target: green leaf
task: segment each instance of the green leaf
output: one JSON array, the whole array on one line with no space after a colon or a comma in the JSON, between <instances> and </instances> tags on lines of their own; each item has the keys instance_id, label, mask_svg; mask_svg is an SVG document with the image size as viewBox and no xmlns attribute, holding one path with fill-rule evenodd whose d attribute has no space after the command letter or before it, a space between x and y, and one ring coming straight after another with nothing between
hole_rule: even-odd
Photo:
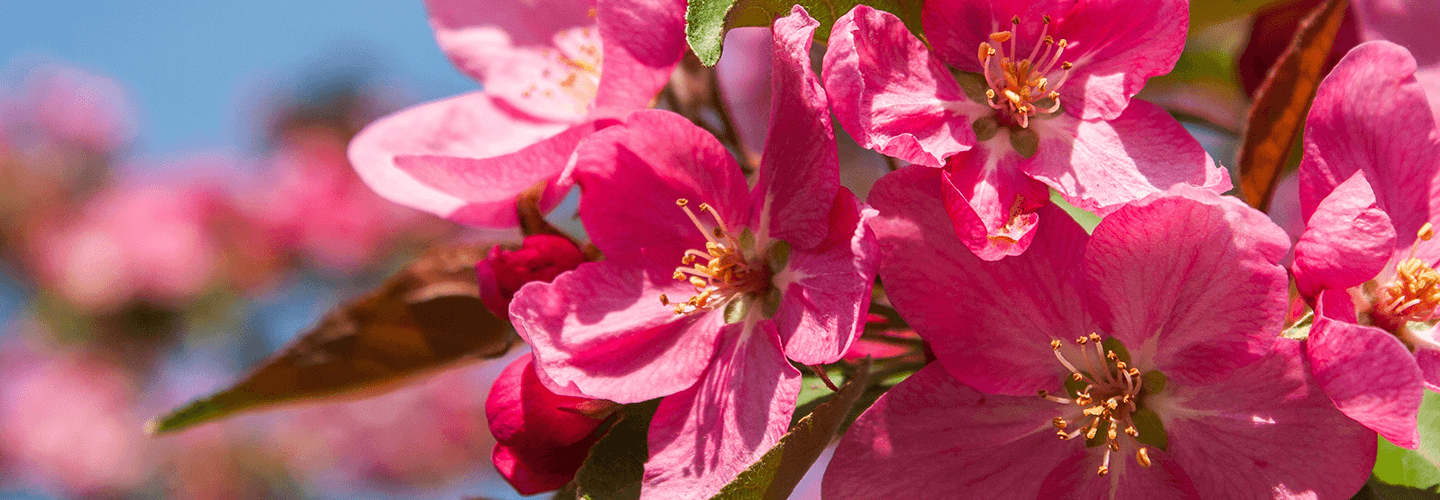
<instances>
[{"instance_id":1,"label":"green leaf","mask_svg":"<svg viewBox=\"0 0 1440 500\"><path fill-rule=\"evenodd\" d=\"M1427 390L1418 415L1420 446L1415 450L1406 450L1381 439L1374 471L1374 478L1383 483L1427 489L1440 483L1440 395Z\"/></svg>"},{"instance_id":2,"label":"green leaf","mask_svg":"<svg viewBox=\"0 0 1440 500\"><path fill-rule=\"evenodd\" d=\"M1100 223L1101 219L1098 215L1074 206L1069 203L1057 192L1052 189L1050 198L1051 202L1064 210L1089 233L1093 233L1094 229Z\"/></svg>"},{"instance_id":3,"label":"green leaf","mask_svg":"<svg viewBox=\"0 0 1440 500\"><path fill-rule=\"evenodd\" d=\"M868 386L869 380L869 361L860 366L852 377L831 400L821 405L794 425L789 432L757 462L720 491L713 499L718 500L763 499L787 499L795 487L832 439Z\"/></svg>"},{"instance_id":4,"label":"green leaf","mask_svg":"<svg viewBox=\"0 0 1440 500\"><path fill-rule=\"evenodd\" d=\"M577 472L574 483L577 497L592 500L627 500L639 498L645 463L648 459L648 429L660 401L656 399L647 402L627 405L619 412L619 417L591 449L585 461Z\"/></svg>"},{"instance_id":5,"label":"green leaf","mask_svg":"<svg viewBox=\"0 0 1440 500\"><path fill-rule=\"evenodd\" d=\"M377 392L396 388L420 376L480 358L492 358L505 354L516 340L505 321L492 315L480 300L474 265L489 251L481 246L460 246L435 249L416 259L372 291L330 311L315 328L302 335L232 387L147 423L146 430L151 433L171 432L245 411L286 403L311 400L365 390Z\"/></svg>"},{"instance_id":6,"label":"green leaf","mask_svg":"<svg viewBox=\"0 0 1440 500\"><path fill-rule=\"evenodd\" d=\"M1282 332L1281 336L1287 338L1295 340L1306 340L1313 325L1314 319L1314 312L1310 311L1293 325L1287 328Z\"/></svg>"},{"instance_id":7,"label":"green leaf","mask_svg":"<svg viewBox=\"0 0 1440 500\"><path fill-rule=\"evenodd\" d=\"M1291 158L1294 144L1301 134L1309 108L1323 76L1324 66L1347 8L1348 0L1328 0L1303 21L1291 44L1281 56L1257 91L1247 119L1237 163L1241 175L1240 186L1246 200L1252 206L1263 210L1267 207L1281 173Z\"/></svg>"},{"instance_id":8,"label":"green leaf","mask_svg":"<svg viewBox=\"0 0 1440 500\"><path fill-rule=\"evenodd\" d=\"M691 50L705 66L714 66L721 56L724 34L727 30L725 24L726 18L737 0L689 0L686 13L686 38Z\"/></svg>"},{"instance_id":9,"label":"green leaf","mask_svg":"<svg viewBox=\"0 0 1440 500\"><path fill-rule=\"evenodd\" d=\"M788 15L795 4L805 8L808 14L820 23L814 35L816 41L827 43L833 23L856 6L862 4L897 15L911 31L921 36L920 13L924 0L690 0L686 14L686 37L691 49L705 66L712 66L717 63L722 53L724 35L731 28L756 26L769 27L776 18Z\"/></svg>"},{"instance_id":10,"label":"green leaf","mask_svg":"<svg viewBox=\"0 0 1440 500\"><path fill-rule=\"evenodd\" d=\"M1280 3L1287 0L1207 0L1203 1L1190 2L1189 14L1190 18L1190 34L1196 34L1203 28L1252 13L1270 4Z\"/></svg>"}]
</instances>

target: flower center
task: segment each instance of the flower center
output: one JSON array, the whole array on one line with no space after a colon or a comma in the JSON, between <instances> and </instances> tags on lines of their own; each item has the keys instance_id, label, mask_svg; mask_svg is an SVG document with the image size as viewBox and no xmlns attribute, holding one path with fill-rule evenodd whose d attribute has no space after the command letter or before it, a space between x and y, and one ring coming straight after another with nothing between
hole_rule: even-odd
<instances>
[{"instance_id":1,"label":"flower center","mask_svg":"<svg viewBox=\"0 0 1440 500\"><path fill-rule=\"evenodd\" d=\"M1050 114L1060 110L1060 95L1057 91L1065 82L1074 66L1072 62L1061 62L1061 57L1069 42L1063 39L1057 41L1048 35L1050 16L1043 16L1044 26L1039 38L1026 58L1020 60L1015 41L1015 30L991 33L989 41L980 43L978 57L984 69L984 76L990 88L986 90L987 103L1003 115L1008 115L1012 122L1023 128L1027 128L1031 117L1037 114ZM1048 76L1058 63L1062 73L1058 80L1052 83ZM1017 16L1010 21L1018 28L1021 19ZM1044 54L1040 53L1040 46L1045 46ZM1005 46L1009 42L1008 53Z\"/></svg>"},{"instance_id":2,"label":"flower center","mask_svg":"<svg viewBox=\"0 0 1440 500\"><path fill-rule=\"evenodd\" d=\"M545 48L541 54L550 61L541 74L541 81L532 84L521 94L526 98L538 93L547 98L554 97L556 90L571 99L576 112L584 112L597 95L602 65L601 43L597 30L589 26L565 30L557 34L554 41L555 48Z\"/></svg>"},{"instance_id":3,"label":"flower center","mask_svg":"<svg viewBox=\"0 0 1440 500\"><path fill-rule=\"evenodd\" d=\"M1121 432L1138 450L1134 457L1143 468L1151 465L1147 448L1139 442L1140 432L1133 417L1140 410L1139 403L1143 381L1139 370L1128 366L1116 351L1103 348L1100 335L1093 333L1075 340L1083 356L1087 371L1083 371L1068 360L1061 352L1062 342L1056 339L1051 342L1056 358L1073 374L1068 378L1077 386L1084 383L1083 388L1075 388L1073 399L1054 396L1043 390L1038 392L1041 397L1060 404L1080 406L1084 417L1073 422L1057 417L1053 421L1060 439L1067 440L1083 435L1087 441L1100 439L1106 450L1103 460L1097 471L1098 477L1108 475L1111 455L1121 450Z\"/></svg>"},{"instance_id":4,"label":"flower center","mask_svg":"<svg viewBox=\"0 0 1440 500\"><path fill-rule=\"evenodd\" d=\"M1375 303L1370 315L1375 324L1393 332L1408 322L1427 322L1436 319L1437 311L1440 307L1440 273L1435 270L1433 266L1413 256L1420 241L1428 241L1434 237L1434 229L1432 223L1427 223L1419 230L1417 239L1411 250L1409 257L1396 265L1396 277L1390 282L1377 288L1375 292Z\"/></svg>"},{"instance_id":5,"label":"flower center","mask_svg":"<svg viewBox=\"0 0 1440 500\"><path fill-rule=\"evenodd\" d=\"M716 224L708 228L688 206L688 200L682 198L676 202L706 238L705 250L691 249L686 251L681 258L682 265L676 268L673 278L694 286L695 293L685 302L672 303L664 293L659 297L662 305L673 306L676 314L689 314L704 309L713 309L742 294L759 292L767 288L770 280L770 271L764 263L747 259L746 255L754 245L746 231L738 234L730 230L718 212L706 203L699 204L698 209L712 216Z\"/></svg>"}]
</instances>

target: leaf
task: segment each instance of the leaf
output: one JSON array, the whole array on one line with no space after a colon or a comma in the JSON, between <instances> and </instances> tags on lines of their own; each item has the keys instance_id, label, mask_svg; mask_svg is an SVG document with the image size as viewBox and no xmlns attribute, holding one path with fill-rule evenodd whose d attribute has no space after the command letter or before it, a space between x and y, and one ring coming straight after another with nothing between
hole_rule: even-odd
<instances>
[{"instance_id":1,"label":"leaf","mask_svg":"<svg viewBox=\"0 0 1440 500\"><path fill-rule=\"evenodd\" d=\"M816 41L827 43L833 23L856 6L862 4L897 15L918 37L921 33L920 13L924 0L690 0L686 14L686 37L691 49L705 66L714 66L721 56L725 33L730 29L738 27L769 27L776 18L789 15L794 4L805 8L808 14L820 23L814 35Z\"/></svg>"},{"instance_id":2,"label":"leaf","mask_svg":"<svg viewBox=\"0 0 1440 500\"><path fill-rule=\"evenodd\" d=\"M1427 489L1440 483L1440 395L1427 390L1418 415L1420 444L1417 450L1409 450L1398 447L1381 438L1374 471L1374 479L1383 483Z\"/></svg>"},{"instance_id":3,"label":"leaf","mask_svg":"<svg viewBox=\"0 0 1440 500\"><path fill-rule=\"evenodd\" d=\"M516 339L504 321L490 313L480 301L474 263L485 257L485 250L475 245L434 249L416 259L372 291L331 310L316 327L302 335L232 387L147 423L148 433L170 432L244 411L282 403L302 401L368 389L384 390L395 388L412 377L471 360L499 356L508 351Z\"/></svg>"},{"instance_id":4,"label":"leaf","mask_svg":"<svg viewBox=\"0 0 1440 500\"><path fill-rule=\"evenodd\" d=\"M828 445L868 387L870 366L868 359L831 400L821 405L796 423L784 437L757 462L720 491L713 499L735 500L760 498L769 499L787 499L795 487Z\"/></svg>"},{"instance_id":5,"label":"leaf","mask_svg":"<svg viewBox=\"0 0 1440 500\"><path fill-rule=\"evenodd\" d=\"M1280 174L1288 162L1293 150L1293 145L1303 129L1308 111L1322 77L1325 64L1348 5L1348 0L1328 0L1303 21L1294 39L1271 70L1257 92L1248 117L1237 162L1241 176L1241 187L1246 200L1252 206L1263 210L1268 204Z\"/></svg>"},{"instance_id":6,"label":"leaf","mask_svg":"<svg viewBox=\"0 0 1440 500\"><path fill-rule=\"evenodd\" d=\"M627 405L621 410L618 418L602 438L591 448L588 456L575 475L575 497L593 500L627 500L639 498L645 463L648 459L648 432L652 418L660 402L660 398L647 402Z\"/></svg>"}]
</instances>

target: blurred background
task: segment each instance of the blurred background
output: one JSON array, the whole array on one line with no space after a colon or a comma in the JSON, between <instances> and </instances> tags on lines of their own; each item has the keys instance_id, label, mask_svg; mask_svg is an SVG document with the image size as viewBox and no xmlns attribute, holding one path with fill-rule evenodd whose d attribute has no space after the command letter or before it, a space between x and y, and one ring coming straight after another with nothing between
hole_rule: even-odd
<instances>
[{"instance_id":1,"label":"blurred background","mask_svg":"<svg viewBox=\"0 0 1440 500\"><path fill-rule=\"evenodd\" d=\"M420 1L333 0L224 2L56 0L0 3L0 499L103 498L516 498L493 470L483 404L491 381L510 358L450 371L376 398L313 405L243 416L154 439L142 433L146 420L222 387L312 325L331 307L374 286L419 251L437 243L501 237L473 232L380 199L358 180L344 156L349 138L370 121L399 108L476 89L437 49ZM1230 166L1249 97L1315 0L1271 1L1262 13L1192 29L1186 52L1173 74L1151 80L1141 97L1165 106L1186 124L1217 160ZM767 110L763 92L727 89L737 110ZM872 160L851 187L862 194L884 169ZM1332 62L1358 39L1349 20ZM762 117L746 136L762 137ZM721 73L751 84L744 72ZM745 43L767 44L764 34Z\"/></svg>"},{"instance_id":2,"label":"blurred background","mask_svg":"<svg viewBox=\"0 0 1440 500\"><path fill-rule=\"evenodd\" d=\"M369 121L406 106L470 90L476 85L453 68L436 47L420 1L347 1L164 2L6 2L0 6L0 498L410 498L515 497L490 464L491 438L484 419L485 394L503 361L452 371L374 399L305 406L237 418L154 439L142 433L145 421L222 387L317 321L328 308L375 285L420 250L439 242L486 237L380 199L358 180L344 156L349 138Z\"/></svg>"}]
</instances>

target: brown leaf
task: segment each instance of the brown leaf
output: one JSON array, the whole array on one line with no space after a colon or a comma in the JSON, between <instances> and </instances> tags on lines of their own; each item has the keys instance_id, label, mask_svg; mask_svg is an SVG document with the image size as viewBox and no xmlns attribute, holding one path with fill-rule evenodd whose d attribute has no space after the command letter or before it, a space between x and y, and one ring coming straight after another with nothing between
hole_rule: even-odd
<instances>
[{"instance_id":1,"label":"brown leaf","mask_svg":"<svg viewBox=\"0 0 1440 500\"><path fill-rule=\"evenodd\" d=\"M320 324L287 346L234 386L149 423L146 430L152 433L168 432L255 408L348 393L363 389L384 390L394 388L410 378L475 359L496 357L506 353L516 340L505 321L492 315L480 301L474 263L484 258L487 251L478 245L436 248L419 257L374 290L334 309L321 320Z\"/></svg>"},{"instance_id":2,"label":"brown leaf","mask_svg":"<svg viewBox=\"0 0 1440 500\"><path fill-rule=\"evenodd\" d=\"M1268 206L1280 174L1289 160L1294 142L1301 133L1308 110L1323 75L1323 69L1348 5L1348 0L1328 0L1306 19L1290 45L1270 72L1258 91L1249 114L1238 159L1242 190L1247 201L1252 206L1263 210Z\"/></svg>"}]
</instances>

